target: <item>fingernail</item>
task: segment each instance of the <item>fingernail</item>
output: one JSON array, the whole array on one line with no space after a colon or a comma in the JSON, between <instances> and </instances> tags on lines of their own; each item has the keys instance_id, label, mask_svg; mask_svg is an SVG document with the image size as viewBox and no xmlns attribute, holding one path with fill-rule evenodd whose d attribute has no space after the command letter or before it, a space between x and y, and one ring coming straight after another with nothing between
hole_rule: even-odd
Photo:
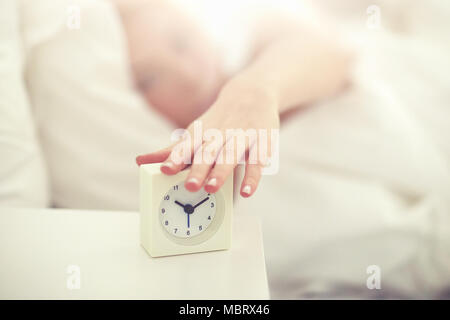
<instances>
[{"instance_id":1,"label":"fingernail","mask_svg":"<svg viewBox=\"0 0 450 320\"><path fill-rule=\"evenodd\" d=\"M185 182L188 184L193 184L198 185L199 183L198 179L197 179L193 177L191 178L190 178Z\"/></svg>"},{"instance_id":2,"label":"fingernail","mask_svg":"<svg viewBox=\"0 0 450 320\"><path fill-rule=\"evenodd\" d=\"M250 185L246 185L242 190L242 192L248 195L250 195L251 191L251 187Z\"/></svg>"},{"instance_id":3,"label":"fingernail","mask_svg":"<svg viewBox=\"0 0 450 320\"><path fill-rule=\"evenodd\" d=\"M211 178L213 179L208 180L207 185L210 186L216 186L217 184L217 179L215 178Z\"/></svg>"},{"instance_id":4,"label":"fingernail","mask_svg":"<svg viewBox=\"0 0 450 320\"><path fill-rule=\"evenodd\" d=\"M172 168L173 167L173 163L171 162L166 162L162 164L161 167L165 167Z\"/></svg>"}]
</instances>

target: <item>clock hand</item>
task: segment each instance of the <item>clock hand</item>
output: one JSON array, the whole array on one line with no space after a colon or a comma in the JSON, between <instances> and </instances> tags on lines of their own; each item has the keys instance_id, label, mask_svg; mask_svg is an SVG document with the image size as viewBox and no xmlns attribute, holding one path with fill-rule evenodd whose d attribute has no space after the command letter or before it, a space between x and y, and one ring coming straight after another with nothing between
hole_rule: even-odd
<instances>
[{"instance_id":1,"label":"clock hand","mask_svg":"<svg viewBox=\"0 0 450 320\"><path fill-rule=\"evenodd\" d=\"M187 227L190 228L190 214L187 214Z\"/></svg>"},{"instance_id":2,"label":"clock hand","mask_svg":"<svg viewBox=\"0 0 450 320\"><path fill-rule=\"evenodd\" d=\"M178 201L177 200L173 201L178 205L182 207L183 207L184 211L187 215L187 227L190 228L190 213L191 215L194 211L194 207L193 207L189 204L184 205Z\"/></svg>"},{"instance_id":3,"label":"clock hand","mask_svg":"<svg viewBox=\"0 0 450 320\"><path fill-rule=\"evenodd\" d=\"M208 197L204 199L198 203L193 207L195 209L196 208L205 202L210 198Z\"/></svg>"},{"instance_id":4,"label":"clock hand","mask_svg":"<svg viewBox=\"0 0 450 320\"><path fill-rule=\"evenodd\" d=\"M176 200L174 202L178 205L184 208L185 206L181 203Z\"/></svg>"}]
</instances>

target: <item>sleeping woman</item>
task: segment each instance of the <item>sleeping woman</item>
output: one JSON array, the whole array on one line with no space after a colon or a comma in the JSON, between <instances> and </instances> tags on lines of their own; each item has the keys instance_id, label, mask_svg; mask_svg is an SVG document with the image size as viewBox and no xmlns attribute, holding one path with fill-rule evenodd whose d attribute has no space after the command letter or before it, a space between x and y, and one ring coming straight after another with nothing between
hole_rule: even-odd
<instances>
[{"instance_id":1,"label":"sleeping woman","mask_svg":"<svg viewBox=\"0 0 450 320\"><path fill-rule=\"evenodd\" d=\"M136 85L152 107L178 126L185 128L193 135L193 120L200 120L204 129L218 129L225 137L227 129L264 130L268 132L279 127L281 118L294 113L297 108L335 94L345 86L349 63L349 54L328 34L310 26L295 15L290 16L277 11L259 10L248 10L246 17L239 20L246 20L246 29L232 36L247 33L244 44L246 55L240 67L230 72L224 68L221 59L223 55L209 38L205 31L178 8L164 1L117 1L129 44L129 52ZM209 192L213 193L220 189L225 180L233 171L240 159L251 151L252 142L247 139L245 148L235 151L233 160L226 163L214 161L201 161L207 156L195 156L208 149L212 158L219 159L220 153L229 148L227 138L220 142L203 141L198 145L191 144L192 164L184 186L189 190L196 191L203 187ZM137 164L162 162L161 171L172 176L191 163L173 161L175 144L161 150L137 157ZM244 177L240 188L242 197L251 197L259 184L263 159L251 163L247 161ZM267 150L271 150L271 140L267 139ZM205 147L209 143L221 143L213 146Z\"/></svg>"}]
</instances>

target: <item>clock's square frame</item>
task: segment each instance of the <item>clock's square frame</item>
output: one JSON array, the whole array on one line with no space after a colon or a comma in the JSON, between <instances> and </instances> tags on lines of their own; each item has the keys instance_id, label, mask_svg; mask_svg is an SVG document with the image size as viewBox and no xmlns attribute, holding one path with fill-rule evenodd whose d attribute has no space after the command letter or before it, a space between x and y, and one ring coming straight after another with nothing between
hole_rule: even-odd
<instances>
[{"instance_id":1,"label":"clock's square frame","mask_svg":"<svg viewBox=\"0 0 450 320\"><path fill-rule=\"evenodd\" d=\"M217 207L219 214L214 219L216 223L213 222L204 232L191 238L185 239L178 239L170 235L161 225L159 215L159 210L161 201L168 190L175 185L185 180L188 174L188 170L184 170L175 175L165 175L160 170L160 164L146 164L140 166L140 234L141 244L148 253L153 257L158 257L185 254L229 249L231 245L231 237L232 231L231 227L233 207L233 183L231 175L218 192L214 194L218 200Z\"/></svg>"}]
</instances>

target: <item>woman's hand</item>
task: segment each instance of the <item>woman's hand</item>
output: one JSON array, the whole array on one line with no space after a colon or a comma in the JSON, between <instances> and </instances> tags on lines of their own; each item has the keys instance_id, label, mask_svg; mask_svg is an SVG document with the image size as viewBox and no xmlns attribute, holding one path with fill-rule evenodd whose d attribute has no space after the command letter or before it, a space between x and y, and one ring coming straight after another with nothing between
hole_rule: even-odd
<instances>
[{"instance_id":1,"label":"woman's hand","mask_svg":"<svg viewBox=\"0 0 450 320\"><path fill-rule=\"evenodd\" d=\"M199 118L187 128L189 139L180 141L169 147L159 151L136 157L138 165L149 163L163 162L160 170L165 174L172 175L177 173L192 163L184 186L190 191L196 191L204 187L207 192L212 193L217 192L238 163L242 163L245 158L245 175L241 185L240 192L243 197L249 197L254 193L260 180L262 168L270 156L273 144L272 137L272 129L279 129L279 111L276 93L267 87L255 85L241 77L236 77L224 86L214 104ZM179 151L186 147L190 150L187 161L180 162L180 155ZM196 131L200 124L202 128L200 140ZM238 130L233 132L229 130Z\"/></svg>"},{"instance_id":2,"label":"woman's hand","mask_svg":"<svg viewBox=\"0 0 450 320\"><path fill-rule=\"evenodd\" d=\"M305 28L293 28L292 32L281 34L265 45L246 68L228 82L222 89L216 102L196 121L188 127L189 136L194 138L183 141L160 151L137 157L137 164L162 162L161 171L166 174L175 174L186 167L188 163L192 163L185 185L188 190L197 191L204 185L206 192L217 192L243 156L247 160L245 174L240 190L241 196L248 197L254 193L261 177L261 168L275 155L277 141L272 141L272 129L279 129L279 114L333 95L340 91L347 82L347 78L350 56L331 38ZM240 129L247 133L252 132L257 136L248 135L242 149L236 140L226 136L229 129ZM189 151L183 162L178 161L180 157L180 146L186 146ZM196 124L201 124L205 133L197 140L195 133ZM210 139L212 135L206 134L212 130L220 132L223 139Z\"/></svg>"}]
</instances>

